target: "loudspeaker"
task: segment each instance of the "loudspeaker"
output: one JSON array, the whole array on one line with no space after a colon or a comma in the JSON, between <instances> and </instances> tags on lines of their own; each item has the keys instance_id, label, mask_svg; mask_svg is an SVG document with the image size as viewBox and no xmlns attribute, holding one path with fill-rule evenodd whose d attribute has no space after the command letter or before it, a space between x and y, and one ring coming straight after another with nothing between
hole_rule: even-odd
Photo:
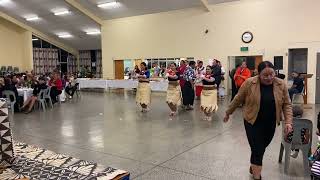
<instances>
[{"instance_id":1,"label":"loudspeaker","mask_svg":"<svg viewBox=\"0 0 320 180\"><path fill-rule=\"evenodd\" d=\"M274 66L276 70L283 70L283 56L275 56L274 59Z\"/></svg>"}]
</instances>

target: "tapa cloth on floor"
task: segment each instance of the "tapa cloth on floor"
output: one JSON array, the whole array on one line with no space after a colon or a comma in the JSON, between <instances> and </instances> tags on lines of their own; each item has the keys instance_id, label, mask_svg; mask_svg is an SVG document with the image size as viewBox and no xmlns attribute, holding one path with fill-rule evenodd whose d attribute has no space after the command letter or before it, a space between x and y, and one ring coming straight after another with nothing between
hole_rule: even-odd
<instances>
[{"instance_id":1,"label":"tapa cloth on floor","mask_svg":"<svg viewBox=\"0 0 320 180\"><path fill-rule=\"evenodd\" d=\"M12 135L10 125L10 121L9 121L7 104L6 99L0 98L0 167L7 167L11 165L14 156L13 152Z\"/></svg>"},{"instance_id":2,"label":"tapa cloth on floor","mask_svg":"<svg viewBox=\"0 0 320 180\"><path fill-rule=\"evenodd\" d=\"M142 104L149 105L151 102L151 92L150 83L143 83L139 82L136 94L136 103L138 104Z\"/></svg>"},{"instance_id":3,"label":"tapa cloth on floor","mask_svg":"<svg viewBox=\"0 0 320 180\"><path fill-rule=\"evenodd\" d=\"M173 84L169 84L168 86L167 93L166 102L169 103L176 105L180 105L181 103L181 89L179 83L175 84L177 85Z\"/></svg>"},{"instance_id":4,"label":"tapa cloth on floor","mask_svg":"<svg viewBox=\"0 0 320 180\"><path fill-rule=\"evenodd\" d=\"M127 172L122 170L114 169L116 168L107 167L94 163L78 159L68 156L54 153L54 152L33 146L28 145L24 143L18 143L14 142L14 149L16 157L12 164L11 168L5 170L0 176L0 180L12 180L24 178L39 180L46 180L53 179L51 180L62 179L93 180L110 180L121 175L127 174Z\"/></svg>"},{"instance_id":5,"label":"tapa cloth on floor","mask_svg":"<svg viewBox=\"0 0 320 180\"><path fill-rule=\"evenodd\" d=\"M218 110L217 99L217 89L211 90L207 90L203 89L201 95L201 108L204 109L205 112L211 112L216 111Z\"/></svg>"}]
</instances>

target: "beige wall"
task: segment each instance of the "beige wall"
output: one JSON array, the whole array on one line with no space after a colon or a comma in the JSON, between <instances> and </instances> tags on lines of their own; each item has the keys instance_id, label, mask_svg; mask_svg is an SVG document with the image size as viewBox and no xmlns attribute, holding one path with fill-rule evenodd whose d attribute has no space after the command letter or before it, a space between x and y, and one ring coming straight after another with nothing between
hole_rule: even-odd
<instances>
[{"instance_id":1,"label":"beige wall","mask_svg":"<svg viewBox=\"0 0 320 180\"><path fill-rule=\"evenodd\" d=\"M306 1L298 0L243 0L235 3L229 3L212 6L212 12L208 13L199 8L148 15L105 21L102 27L102 32L103 66L104 78L112 78L114 74L113 60L118 59L131 59L151 57L193 57L206 59L213 57L221 60L224 66L228 68L228 56L247 55L263 55L265 60L269 60L273 61L273 56L285 56L285 69L287 69L287 56L288 48L301 47L309 47L308 68L308 73L316 73L316 51L320 50L320 27L318 22L320 2L319 0L310 0ZM254 34L254 41L248 45L242 43L241 38L242 33L249 30ZM315 78L312 78L309 83L309 102L313 104L315 95ZM245 53L240 52L240 46L249 46L249 52ZM205 29L209 29L209 34L204 34Z\"/></svg>"},{"instance_id":2,"label":"beige wall","mask_svg":"<svg viewBox=\"0 0 320 180\"><path fill-rule=\"evenodd\" d=\"M25 71L26 70L30 71L32 68L32 33L2 18L0 18L0 66L10 66L19 67L21 71L22 70Z\"/></svg>"}]
</instances>

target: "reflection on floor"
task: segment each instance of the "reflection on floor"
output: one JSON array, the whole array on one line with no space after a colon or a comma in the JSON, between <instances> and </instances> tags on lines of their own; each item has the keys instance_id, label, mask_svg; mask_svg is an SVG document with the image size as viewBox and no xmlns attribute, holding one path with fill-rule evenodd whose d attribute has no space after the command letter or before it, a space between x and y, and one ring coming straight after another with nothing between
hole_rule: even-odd
<instances>
[{"instance_id":1,"label":"reflection on floor","mask_svg":"<svg viewBox=\"0 0 320 180\"><path fill-rule=\"evenodd\" d=\"M81 99L74 99L57 106L53 109L43 113L36 111L30 114L16 114L12 117L13 135L16 140L39 146L59 153L63 153L81 159L88 160L129 171L132 179L142 180L165 179L171 180L178 179L184 180L205 179L227 180L234 179L251 179L248 173L249 163L249 148L245 134L242 117L239 110L232 117L231 123L223 124L222 120L228 101L220 102L220 107L210 123L201 120L201 114L198 107L200 101L196 101L195 110L190 112L181 112L176 119L170 120L168 115L169 111L165 103L165 95L153 95L151 111L147 114L141 114L137 109L134 99L134 95L130 93L121 94L117 93L83 93ZM280 146L281 129L278 128L274 140L267 150L264 161L263 179L281 180L310 179L303 177L303 166L301 158L291 160L289 175L283 175L283 165L277 163ZM315 122L315 115L319 109L319 105L307 111L306 116Z\"/></svg>"}]
</instances>

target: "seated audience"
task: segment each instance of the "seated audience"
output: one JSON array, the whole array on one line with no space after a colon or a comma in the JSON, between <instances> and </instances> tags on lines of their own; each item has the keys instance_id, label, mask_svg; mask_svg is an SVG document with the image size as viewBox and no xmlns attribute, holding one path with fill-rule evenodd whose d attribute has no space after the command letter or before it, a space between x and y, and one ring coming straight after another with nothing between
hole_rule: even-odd
<instances>
[{"instance_id":1,"label":"seated audience","mask_svg":"<svg viewBox=\"0 0 320 180\"><path fill-rule=\"evenodd\" d=\"M12 82L12 80L10 76L6 76L8 77L5 77L4 82L3 91L7 90L9 91L13 91L15 95L16 99L16 101L14 109L17 113L19 110L19 103L20 105L23 101L23 96L22 98L18 96L18 92L16 87ZM12 101L14 100L13 97L10 97L11 102Z\"/></svg>"},{"instance_id":2,"label":"seated audience","mask_svg":"<svg viewBox=\"0 0 320 180\"><path fill-rule=\"evenodd\" d=\"M76 86L77 80L76 76L72 75L71 75L69 79L69 83L65 89L65 91L69 96L70 100L72 98L75 92L77 87Z\"/></svg>"},{"instance_id":3,"label":"seated audience","mask_svg":"<svg viewBox=\"0 0 320 180\"><path fill-rule=\"evenodd\" d=\"M24 104L21 108L22 111L26 110L25 113L27 114L31 112L37 99L38 99L38 94L39 94L41 90L45 90L47 88L46 81L45 77L40 77L38 81L37 83L36 81L34 88L32 96L28 98Z\"/></svg>"},{"instance_id":4,"label":"seated audience","mask_svg":"<svg viewBox=\"0 0 320 180\"><path fill-rule=\"evenodd\" d=\"M4 79L3 77L0 77L0 98L2 98L2 92L5 84Z\"/></svg>"},{"instance_id":5,"label":"seated audience","mask_svg":"<svg viewBox=\"0 0 320 180\"><path fill-rule=\"evenodd\" d=\"M63 86L62 81L60 77L59 73L55 72L52 77L49 82L49 86L51 87L51 91L50 94L53 104L57 102L57 96L61 94L63 89Z\"/></svg>"},{"instance_id":6,"label":"seated audience","mask_svg":"<svg viewBox=\"0 0 320 180\"><path fill-rule=\"evenodd\" d=\"M301 77L300 79L300 75L299 73L294 71L295 72L291 72L293 73L291 74L293 78L293 84L291 88L289 90L290 99L292 100L294 94L297 94L302 93L304 86L304 81Z\"/></svg>"},{"instance_id":7,"label":"seated audience","mask_svg":"<svg viewBox=\"0 0 320 180\"><path fill-rule=\"evenodd\" d=\"M33 88L34 86L34 76L33 75L29 73L29 74L26 75L24 86L29 88Z\"/></svg>"}]
</instances>

